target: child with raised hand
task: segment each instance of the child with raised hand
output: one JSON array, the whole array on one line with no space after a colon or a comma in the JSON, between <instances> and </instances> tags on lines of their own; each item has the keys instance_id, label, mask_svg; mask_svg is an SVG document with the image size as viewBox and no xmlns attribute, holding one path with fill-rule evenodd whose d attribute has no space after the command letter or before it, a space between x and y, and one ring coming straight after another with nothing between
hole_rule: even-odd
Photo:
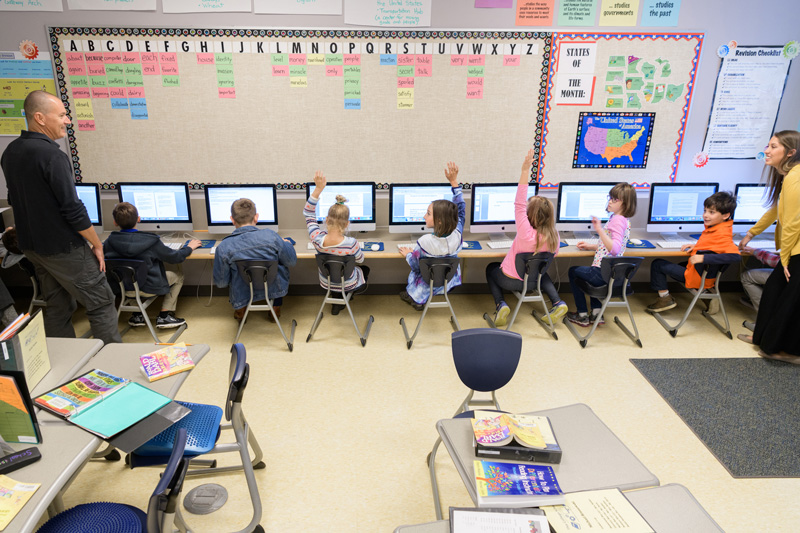
<instances>
[{"instance_id":1,"label":"child with raised hand","mask_svg":"<svg viewBox=\"0 0 800 533\"><path fill-rule=\"evenodd\" d=\"M445 169L445 175L452 188L453 200L436 200L430 204L424 217L426 226L434 228L433 234L426 234L419 238L414 248L403 247L399 250L411 267L406 290L400 293L401 299L411 305L417 310L422 310L430 295L430 287L422 279L418 261L422 257L441 257L456 256L462 244L462 237L466 208L457 178L459 169L455 162L449 162ZM460 265L455 275L447 284L447 291L461 284ZM435 294L441 294L442 288L437 288Z\"/></svg>"},{"instance_id":2,"label":"child with raised hand","mask_svg":"<svg viewBox=\"0 0 800 533\"><path fill-rule=\"evenodd\" d=\"M315 187L304 207L303 212L310 238L317 252L327 254L342 256L353 255L357 263L362 263L364 259L364 254L357 240L353 237L346 235L349 224L349 209L346 204L348 200L341 195L337 195L335 203L329 208L325 222L327 227L327 231L320 228L317 222L316 209L319 198L327 183L326 179L321 171L316 171L314 179ZM370 268L364 266L356 266L351 276L345 282L345 292L354 291L362 286L365 291ZM332 304L331 315L337 315L345 306L338 304ZM328 289L327 278L319 271L319 278L320 284L324 289Z\"/></svg>"},{"instance_id":3,"label":"child with raised hand","mask_svg":"<svg viewBox=\"0 0 800 533\"><path fill-rule=\"evenodd\" d=\"M592 317L588 316L585 295L575 281L581 279L594 286L600 286L605 284L601 274L601 260L607 256L618 257L624 254L630 234L630 218L636 214L636 191L629 183L618 183L610 190L606 209L611 215L607 223L603 227L599 219L592 217L592 224L599 237L598 244L592 244L581 241L576 246L582 250L596 250L591 266L575 266L568 269L569 279L576 305L577 311L567 313L567 319L574 323L584 327L590 327L594 320L600 320L599 325L604 323L603 317L599 315L601 304L599 300L591 298Z\"/></svg>"},{"instance_id":4,"label":"child with raised hand","mask_svg":"<svg viewBox=\"0 0 800 533\"><path fill-rule=\"evenodd\" d=\"M523 282L516 271L515 260L517 254L529 252L547 252L558 253L560 239L555 227L555 215L552 203L544 197L536 196L527 199L528 185L534 150L529 150L523 163L514 203L516 234L509 251L501 263L495 262L488 265L486 269L486 278L496 306L494 324L499 327L506 325L510 310L503 297L503 291L523 291ZM554 322L564 316L567 311L567 305L561 300L549 275L545 273L541 279L541 288L551 301L550 316Z\"/></svg>"}]
</instances>

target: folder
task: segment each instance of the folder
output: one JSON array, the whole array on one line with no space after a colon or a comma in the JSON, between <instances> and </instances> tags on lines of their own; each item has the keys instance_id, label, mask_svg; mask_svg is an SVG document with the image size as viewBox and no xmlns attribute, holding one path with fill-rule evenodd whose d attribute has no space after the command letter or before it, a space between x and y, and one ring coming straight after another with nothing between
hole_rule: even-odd
<instances>
[{"instance_id":1,"label":"folder","mask_svg":"<svg viewBox=\"0 0 800 533\"><path fill-rule=\"evenodd\" d=\"M42 442L41 432L36 417L33 404L26 383L24 373L20 371L0 371L0 435L7 442L11 442L31 444L37 444Z\"/></svg>"},{"instance_id":2,"label":"folder","mask_svg":"<svg viewBox=\"0 0 800 533\"><path fill-rule=\"evenodd\" d=\"M32 390L50 370L50 361L47 346L45 331L41 309L38 310L25 321L11 338L0 342L0 370L8 370L23 371L27 385ZM25 319L23 314L17 319L21 322Z\"/></svg>"}]
</instances>

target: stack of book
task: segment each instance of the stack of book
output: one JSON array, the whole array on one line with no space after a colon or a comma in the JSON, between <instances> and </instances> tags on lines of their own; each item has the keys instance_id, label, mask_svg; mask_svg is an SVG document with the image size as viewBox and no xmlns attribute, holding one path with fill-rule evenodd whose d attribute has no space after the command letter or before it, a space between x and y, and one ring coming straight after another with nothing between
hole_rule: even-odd
<instances>
[{"instance_id":1,"label":"stack of book","mask_svg":"<svg viewBox=\"0 0 800 533\"><path fill-rule=\"evenodd\" d=\"M476 456L486 458L559 464L562 456L562 451L557 441L548 417L542 416L534 416L481 411L476 411L475 417L472 421Z\"/></svg>"}]
</instances>

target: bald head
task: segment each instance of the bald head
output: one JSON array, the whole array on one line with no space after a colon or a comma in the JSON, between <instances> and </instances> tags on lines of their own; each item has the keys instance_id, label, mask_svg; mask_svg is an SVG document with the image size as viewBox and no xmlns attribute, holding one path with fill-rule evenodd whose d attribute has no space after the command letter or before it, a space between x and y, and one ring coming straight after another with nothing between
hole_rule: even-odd
<instances>
[{"instance_id":1,"label":"bald head","mask_svg":"<svg viewBox=\"0 0 800 533\"><path fill-rule=\"evenodd\" d=\"M44 91L38 90L29 93L24 102L24 108L29 130L47 135L50 138L54 140L62 138L66 135L66 128L71 122L66 113L66 109L60 99L53 95Z\"/></svg>"}]
</instances>

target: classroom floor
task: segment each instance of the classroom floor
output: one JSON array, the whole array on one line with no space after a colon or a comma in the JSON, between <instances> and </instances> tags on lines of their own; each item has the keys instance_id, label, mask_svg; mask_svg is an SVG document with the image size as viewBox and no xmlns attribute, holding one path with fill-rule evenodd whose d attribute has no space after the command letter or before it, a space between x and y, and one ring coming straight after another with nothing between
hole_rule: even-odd
<instances>
[{"instance_id":1,"label":"classroom floor","mask_svg":"<svg viewBox=\"0 0 800 533\"><path fill-rule=\"evenodd\" d=\"M395 296L358 296L353 307L362 328L370 311L376 318L367 346L362 349L346 313L325 317L312 342L304 342L321 297L287 297L283 309L283 324L298 319L295 350L290 353L276 329L260 312L249 320L242 335L252 372L244 403L244 411L265 453L266 469L256 471L263 508L261 524L267 532L392 532L397 526L434 521L426 457L436 438L435 421L452 416L467 392L454 371L449 344L450 327L446 309L430 310L412 350L407 351L398 319L403 315L413 326L420 315ZM598 331L583 350L562 324L558 326L559 341L551 340L523 308L514 329L523 333L523 355L514 379L496 394L504 411L523 412L585 402L663 483L683 483L724 530L730 533L754 531L785 532L800 530L800 508L796 504L800 478L734 479L628 361L632 358L713 357L757 357L754 348L735 339L750 311L738 303L738 292L724 295L735 337L729 341L697 312L673 339L643 309L653 297L648 293L632 297L644 346L641 350L610 322ZM223 405L230 345L238 327L225 297L198 300L186 296L180 301L178 314L190 324L181 341L210 344L211 351L191 374L177 398ZM63 498L68 507L85 501L116 501L144 507L159 475L156 469L127 470L123 463L90 462ZM238 530L249 522L251 510L242 474L189 478L183 493L203 482L221 483L229 490L229 500L221 510L206 516L183 514L195 532L220 532ZM436 460L443 506L468 506L472 503L443 446ZM452 295L462 328L485 327L482 314L492 308L490 295ZM150 342L146 329L140 328L126 335L125 342ZM681 310L688 304L688 293L676 295ZM678 309L666 315L677 322ZM86 330L85 320L76 326L78 332Z\"/></svg>"}]
</instances>

